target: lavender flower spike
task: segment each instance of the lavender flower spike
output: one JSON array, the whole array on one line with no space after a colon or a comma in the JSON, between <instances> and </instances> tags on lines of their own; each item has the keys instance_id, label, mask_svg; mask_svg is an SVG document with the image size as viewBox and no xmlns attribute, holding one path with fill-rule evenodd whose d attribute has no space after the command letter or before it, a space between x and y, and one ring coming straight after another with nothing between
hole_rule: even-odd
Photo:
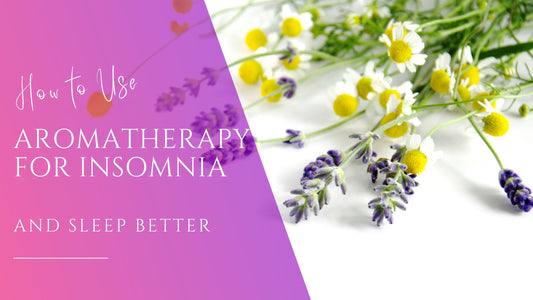
<instances>
[{"instance_id":1,"label":"lavender flower spike","mask_svg":"<svg viewBox=\"0 0 533 300\"><path fill-rule=\"evenodd\" d=\"M533 195L531 195L531 190L522 183L522 179L513 171L509 169L502 169L499 174L500 185L505 191L512 204L519 207L523 212L529 212L533 207Z\"/></svg>"},{"instance_id":2,"label":"lavender flower spike","mask_svg":"<svg viewBox=\"0 0 533 300\"><path fill-rule=\"evenodd\" d=\"M293 62L294 59L298 54L297 50L289 43L287 46L287 50L291 53L289 53L280 57L280 60L284 61L282 60L288 59L288 62L289 64Z\"/></svg>"},{"instance_id":3,"label":"lavender flower spike","mask_svg":"<svg viewBox=\"0 0 533 300\"><path fill-rule=\"evenodd\" d=\"M170 87L170 91L168 93L164 93L157 98L156 105L156 112L165 111L171 111L175 106L180 105L184 103L186 97L186 93L183 89L176 87Z\"/></svg>"},{"instance_id":4,"label":"lavender flower spike","mask_svg":"<svg viewBox=\"0 0 533 300\"><path fill-rule=\"evenodd\" d=\"M239 121L239 117L237 108L230 104L226 104L223 111L217 108L211 108L211 112L206 112L202 111L199 115L195 116L195 120L191 125L192 130L196 133L201 134L206 130L211 134L212 134L222 128L226 128L233 127Z\"/></svg>"},{"instance_id":5,"label":"lavender flower spike","mask_svg":"<svg viewBox=\"0 0 533 300\"><path fill-rule=\"evenodd\" d=\"M187 78L186 77L185 82L183 85L183 88L189 92L189 94L195 97L197 97L199 93L201 82L201 81L197 79Z\"/></svg>"},{"instance_id":6,"label":"lavender flower spike","mask_svg":"<svg viewBox=\"0 0 533 300\"><path fill-rule=\"evenodd\" d=\"M212 86L216 84L220 75L220 71L221 70L212 68L206 67L205 66L202 70L201 74L205 76L204 77L208 79L208 83L207 84L208 86Z\"/></svg>"},{"instance_id":7,"label":"lavender flower spike","mask_svg":"<svg viewBox=\"0 0 533 300\"><path fill-rule=\"evenodd\" d=\"M288 129L287 128L286 133L289 135L287 140L283 141L283 143L290 144L295 144L299 147L297 148L302 148L304 145L305 134L298 130Z\"/></svg>"},{"instance_id":8,"label":"lavender flower spike","mask_svg":"<svg viewBox=\"0 0 533 300\"><path fill-rule=\"evenodd\" d=\"M288 89L281 94L288 99L292 98L294 95L296 91L297 85L295 81L295 80L292 79L287 77L281 77L277 82L278 85L284 87L284 86L288 86Z\"/></svg>"}]
</instances>

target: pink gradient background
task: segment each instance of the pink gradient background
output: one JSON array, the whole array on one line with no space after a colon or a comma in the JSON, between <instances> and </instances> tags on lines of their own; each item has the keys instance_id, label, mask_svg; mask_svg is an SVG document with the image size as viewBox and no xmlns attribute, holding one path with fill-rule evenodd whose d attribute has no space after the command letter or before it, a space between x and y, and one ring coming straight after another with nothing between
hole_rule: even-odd
<instances>
[{"instance_id":1,"label":"pink gradient background","mask_svg":"<svg viewBox=\"0 0 533 300\"><path fill-rule=\"evenodd\" d=\"M225 103L240 104L228 71L223 72L215 87L203 85L198 98L188 96L185 105L176 107L173 112L156 113L154 105L157 97L172 85L180 85L186 77L199 77L202 67L221 67L226 65L209 20L192 29L144 65L134 76L139 86L123 100L113 99L113 106L106 116L94 119L84 108L91 92L97 90L96 69L103 68L107 86L111 68L114 64L118 74L127 74L155 50L173 37L169 29L170 20L193 24L208 17L203 1L195 1L190 14L179 15L172 8L171 1L4 1L0 8L0 30L2 42L0 89L1 101L0 118L1 122L0 223L1 250L0 263L0 299L307 299L308 295L257 153L224 166L227 177L132 178L126 175L120 178L105 177L79 178L79 156L103 156L181 157L197 156L206 150L100 149L13 149L21 129L26 129L33 143L34 128L45 128L52 133L62 126L73 130L98 128L105 134L110 127L119 133L121 128L188 128L195 115L212 107L222 108ZM134 218L192 217L209 219L210 233L135 233L131 227L121 233L12 233L18 218L57 218L65 222L70 218L94 218L126 218L132 227ZM15 156L66 156L71 176L38 178L26 174L21 178L16 178ZM35 100L35 111L16 109L15 100L20 90L20 75L26 78L33 72L33 88L60 89L60 100ZM104 256L110 259L102 261L15 261L14 256ZM72 66L89 92L83 96L77 96L77 111L72 107L67 80ZM239 129L248 127L242 113Z\"/></svg>"}]
</instances>

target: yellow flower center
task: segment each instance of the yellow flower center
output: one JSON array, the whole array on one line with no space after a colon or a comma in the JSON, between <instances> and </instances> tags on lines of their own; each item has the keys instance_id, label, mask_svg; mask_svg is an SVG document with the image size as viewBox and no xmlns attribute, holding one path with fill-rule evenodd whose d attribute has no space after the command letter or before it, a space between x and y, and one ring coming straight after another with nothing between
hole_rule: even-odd
<instances>
[{"instance_id":1,"label":"yellow flower center","mask_svg":"<svg viewBox=\"0 0 533 300\"><path fill-rule=\"evenodd\" d=\"M408 126L406 122L397 125L395 125L388 129L383 132L388 136L392 138L398 138L406 134L408 130ZM398 118L400 113L396 112L392 112L384 116L380 124L382 126Z\"/></svg>"},{"instance_id":2,"label":"yellow flower center","mask_svg":"<svg viewBox=\"0 0 533 300\"><path fill-rule=\"evenodd\" d=\"M403 163L408 166L406 172L409 173L419 174L423 172L426 166L427 162L427 158L425 154L418 150L410 150L405 153L402 163Z\"/></svg>"},{"instance_id":3,"label":"yellow flower center","mask_svg":"<svg viewBox=\"0 0 533 300\"><path fill-rule=\"evenodd\" d=\"M488 134L497 137L502 136L506 134L509 128L509 122L506 117L498 113L494 112L488 116L483 119L484 125L483 130Z\"/></svg>"},{"instance_id":4,"label":"yellow flower center","mask_svg":"<svg viewBox=\"0 0 533 300\"><path fill-rule=\"evenodd\" d=\"M285 19L282 24L281 30L283 34L284 35L290 37L294 37L299 36L302 30L302 26L300 22L297 18L293 17L292 17Z\"/></svg>"},{"instance_id":5,"label":"yellow flower center","mask_svg":"<svg viewBox=\"0 0 533 300\"><path fill-rule=\"evenodd\" d=\"M364 77L360 79L357 84L356 87L358 94L362 99L367 100L368 100L368 94L371 92L375 92L371 85L372 81L370 78Z\"/></svg>"},{"instance_id":6,"label":"yellow flower center","mask_svg":"<svg viewBox=\"0 0 533 300\"><path fill-rule=\"evenodd\" d=\"M361 24L361 20L360 16L351 13L347 15L346 14L346 19L345 21L347 26L351 29L358 27L356 26Z\"/></svg>"},{"instance_id":7,"label":"yellow flower center","mask_svg":"<svg viewBox=\"0 0 533 300\"><path fill-rule=\"evenodd\" d=\"M263 71L261 65L255 60L248 60L241 64L239 68L239 75L243 82L247 84L256 84L262 75Z\"/></svg>"},{"instance_id":8,"label":"yellow flower center","mask_svg":"<svg viewBox=\"0 0 533 300\"><path fill-rule=\"evenodd\" d=\"M288 58L283 60L282 63L284 67L288 70L294 70L298 69L300 61L300 59L299 55L297 55L293 58L292 62L289 63L289 59Z\"/></svg>"},{"instance_id":9,"label":"yellow flower center","mask_svg":"<svg viewBox=\"0 0 533 300\"><path fill-rule=\"evenodd\" d=\"M412 51L409 45L405 42L396 40L392 42L390 47L389 48L389 53L390 57L394 62L399 63L404 63L408 61L411 57L412 55Z\"/></svg>"},{"instance_id":10,"label":"yellow flower center","mask_svg":"<svg viewBox=\"0 0 533 300\"><path fill-rule=\"evenodd\" d=\"M399 92L393 89L387 89L381 93L379 97L379 102L382 107L386 109L387 105L388 102L391 96L394 95L396 96L396 99L401 99Z\"/></svg>"},{"instance_id":11,"label":"yellow flower center","mask_svg":"<svg viewBox=\"0 0 533 300\"><path fill-rule=\"evenodd\" d=\"M275 79L268 79L263 82L261 86L261 93L262 97L264 97L280 89L280 86L277 84ZM267 101L272 102L276 102L280 100L282 95L283 94L279 93L278 94L271 96L267 99Z\"/></svg>"},{"instance_id":12,"label":"yellow flower center","mask_svg":"<svg viewBox=\"0 0 533 300\"><path fill-rule=\"evenodd\" d=\"M346 117L350 116L357 110L358 104L356 98L351 95L347 94L340 94L336 99L333 104L333 108L335 113L339 116L342 117Z\"/></svg>"},{"instance_id":13,"label":"yellow flower center","mask_svg":"<svg viewBox=\"0 0 533 300\"><path fill-rule=\"evenodd\" d=\"M437 70L432 73L432 75L430 79L430 85L433 90L438 93L443 94L447 94L449 90L451 80L446 71L442 70Z\"/></svg>"},{"instance_id":14,"label":"yellow flower center","mask_svg":"<svg viewBox=\"0 0 533 300\"><path fill-rule=\"evenodd\" d=\"M263 47L267 44L267 38L264 32L260 29L256 28L248 32L248 33L245 38L245 42L248 47L253 51L257 50L258 48Z\"/></svg>"},{"instance_id":15,"label":"yellow flower center","mask_svg":"<svg viewBox=\"0 0 533 300\"><path fill-rule=\"evenodd\" d=\"M386 29L385 33L389 38L392 42L393 40L393 29L397 26L392 26L387 29ZM403 36L401 40L403 41L404 38L407 33L405 29L403 31Z\"/></svg>"},{"instance_id":16,"label":"yellow flower center","mask_svg":"<svg viewBox=\"0 0 533 300\"><path fill-rule=\"evenodd\" d=\"M398 105L396 108L396 112L400 114L404 113L403 112L403 110L404 100L402 100Z\"/></svg>"},{"instance_id":17,"label":"yellow flower center","mask_svg":"<svg viewBox=\"0 0 533 300\"><path fill-rule=\"evenodd\" d=\"M463 72L460 78L460 80L465 80L463 79L469 78L468 88L469 87L479 83L480 79L479 71L477 67L472 65L469 69ZM471 65L467 64L462 67L462 71L470 66Z\"/></svg>"},{"instance_id":18,"label":"yellow flower center","mask_svg":"<svg viewBox=\"0 0 533 300\"><path fill-rule=\"evenodd\" d=\"M460 97L463 101L472 99L471 98L471 94L470 90L466 87L461 85L459 85L457 89Z\"/></svg>"},{"instance_id":19,"label":"yellow flower center","mask_svg":"<svg viewBox=\"0 0 533 300\"><path fill-rule=\"evenodd\" d=\"M472 104L473 109L476 110L482 108L482 106L483 105L479 104L484 102L484 100L489 100L487 99L481 99L483 100L474 101ZM477 98L484 97L491 95L487 92L483 92L478 94L473 98ZM496 103L495 101L491 103L491 105L494 109L496 107ZM481 110L481 112L485 112L486 111L486 107Z\"/></svg>"}]
</instances>

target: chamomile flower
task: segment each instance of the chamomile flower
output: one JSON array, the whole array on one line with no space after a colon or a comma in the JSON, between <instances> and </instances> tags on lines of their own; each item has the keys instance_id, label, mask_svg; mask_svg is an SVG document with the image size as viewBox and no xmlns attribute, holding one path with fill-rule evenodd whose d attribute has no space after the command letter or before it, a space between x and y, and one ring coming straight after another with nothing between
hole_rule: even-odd
<instances>
[{"instance_id":1,"label":"chamomile flower","mask_svg":"<svg viewBox=\"0 0 533 300\"><path fill-rule=\"evenodd\" d=\"M299 75L305 72L310 66L310 61L312 57L311 55L298 53L305 50L305 43L297 41L293 41L287 45L287 49L291 52L291 54L283 56L280 59L281 63L285 70L289 73L298 73L295 75ZM295 78L294 74L290 74L294 76Z\"/></svg>"},{"instance_id":2,"label":"chamomile flower","mask_svg":"<svg viewBox=\"0 0 533 300\"><path fill-rule=\"evenodd\" d=\"M350 12L346 14L345 19L345 25L351 30L355 32L360 32L363 28L363 18L367 17L371 17L371 12L366 1L362 0L353 1L353 2L349 10ZM370 13L370 16L365 14Z\"/></svg>"},{"instance_id":3,"label":"chamomile flower","mask_svg":"<svg viewBox=\"0 0 533 300\"><path fill-rule=\"evenodd\" d=\"M351 69L347 69L344 75L344 79L354 84L356 88L357 94L360 99L367 100L370 98L373 93L376 93L376 89L381 83L384 79L384 75L382 72L374 70L375 64L373 61L369 61L366 65L364 71L362 75Z\"/></svg>"},{"instance_id":4,"label":"chamomile flower","mask_svg":"<svg viewBox=\"0 0 533 300\"><path fill-rule=\"evenodd\" d=\"M472 94L477 94L480 87L479 85L469 85L469 79L468 78L460 80L459 84L457 87L457 92L459 99L464 101L472 99ZM453 89L452 92L454 92Z\"/></svg>"},{"instance_id":5,"label":"chamomile flower","mask_svg":"<svg viewBox=\"0 0 533 300\"><path fill-rule=\"evenodd\" d=\"M250 50L255 51L259 48L261 47L265 47L267 45L268 39L267 35L264 31L263 29L257 27L252 29L246 34L245 39L245 43Z\"/></svg>"},{"instance_id":6,"label":"chamomile flower","mask_svg":"<svg viewBox=\"0 0 533 300\"><path fill-rule=\"evenodd\" d=\"M335 99L333 103L333 109L336 115L340 117L346 117L350 116L354 114L358 107L358 101L355 96L355 86L351 83L343 80L336 83L334 94Z\"/></svg>"},{"instance_id":7,"label":"chamomile flower","mask_svg":"<svg viewBox=\"0 0 533 300\"><path fill-rule=\"evenodd\" d=\"M274 67L277 62L276 58L272 56L265 56L255 59L247 60L240 65L239 70L239 76L244 83L252 85L255 84L261 80L266 76L269 77L273 77L273 73L272 71ZM267 52L266 48L260 47L253 53L258 54Z\"/></svg>"},{"instance_id":8,"label":"chamomile flower","mask_svg":"<svg viewBox=\"0 0 533 300\"><path fill-rule=\"evenodd\" d=\"M409 89L403 94L401 99L394 97L390 98L387 104L387 108L390 112L394 109L400 114L399 117L404 117L402 116L410 115L414 113L412 106L415 103L418 93L414 93ZM412 118L407 122L416 127L420 126L421 122L418 118L414 117L416 118Z\"/></svg>"},{"instance_id":9,"label":"chamomile flower","mask_svg":"<svg viewBox=\"0 0 533 300\"><path fill-rule=\"evenodd\" d=\"M430 79L430 85L433 90L438 93L443 95L450 93L455 83L455 79L451 71L450 64L451 56L446 52L439 55L435 62L435 67Z\"/></svg>"},{"instance_id":10,"label":"chamomile flower","mask_svg":"<svg viewBox=\"0 0 533 300\"><path fill-rule=\"evenodd\" d=\"M313 25L312 14L308 12L299 13L295 11L293 11L289 5L287 4L282 6L281 16L282 20L281 25L280 23L282 35L292 38L300 36L304 32L309 31Z\"/></svg>"},{"instance_id":11,"label":"chamomile flower","mask_svg":"<svg viewBox=\"0 0 533 300\"><path fill-rule=\"evenodd\" d=\"M278 85L278 78L264 78L266 79L262 81L260 92L261 90L261 96L264 97L281 89L281 87L282 86ZM282 97L282 93L280 92L267 98L266 100L270 102L278 102L281 98Z\"/></svg>"},{"instance_id":12,"label":"chamomile flower","mask_svg":"<svg viewBox=\"0 0 533 300\"><path fill-rule=\"evenodd\" d=\"M500 113L486 100L479 104L486 110L480 115L484 115L482 120L483 126L483 131L488 134L495 137L499 137L505 135L509 129L509 122L507 118Z\"/></svg>"},{"instance_id":13,"label":"chamomile flower","mask_svg":"<svg viewBox=\"0 0 533 300\"><path fill-rule=\"evenodd\" d=\"M481 113L486 113L486 106L491 106L493 110L500 111L502 107L503 103L503 98L498 98L494 99L494 98L489 99L484 97L491 96L491 93L481 85L476 85L471 89L473 97L469 99L478 98L482 98L484 99L472 102L472 108L475 110L482 108Z\"/></svg>"},{"instance_id":14,"label":"chamomile flower","mask_svg":"<svg viewBox=\"0 0 533 300\"><path fill-rule=\"evenodd\" d=\"M401 39L402 40L404 39L408 32L414 32L421 26L418 24L416 24L411 21L397 22L393 20L395 19L391 19L389 22L385 31L385 35L391 40L393 39L393 29L397 27L399 27L403 29L403 35ZM386 43L384 37L380 36L378 40L381 42Z\"/></svg>"},{"instance_id":15,"label":"chamomile flower","mask_svg":"<svg viewBox=\"0 0 533 300\"><path fill-rule=\"evenodd\" d=\"M388 47L388 54L392 61L395 62L398 69L401 73L405 72L406 67L411 73L416 71L415 65L424 65L427 55L419 53L424 49L424 44L418 34L412 31L411 31L404 35L404 31L403 26L395 26L392 31L392 40L388 37L386 33L382 34L382 38Z\"/></svg>"},{"instance_id":16,"label":"chamomile flower","mask_svg":"<svg viewBox=\"0 0 533 300\"><path fill-rule=\"evenodd\" d=\"M416 100L414 98L418 95L409 90L403 95L403 98L397 98L395 94L391 95L387 103L387 109L386 114L381 121L380 124L382 126L392 121L405 116L410 115L414 113L412 106ZM394 126L384 131L386 135L392 138L398 138L403 136L407 133L409 128L409 124L416 127L422 124L418 118L415 117Z\"/></svg>"},{"instance_id":17,"label":"chamomile flower","mask_svg":"<svg viewBox=\"0 0 533 300\"><path fill-rule=\"evenodd\" d=\"M367 113L370 115L374 115L383 116L386 111L388 103L392 95L396 95L396 99L401 99L402 95L406 95L412 88L412 83L409 81L407 81L398 86L391 86L391 77L385 77L383 81L379 82L376 89L376 93L371 94L369 106L368 104L367 109Z\"/></svg>"},{"instance_id":18,"label":"chamomile flower","mask_svg":"<svg viewBox=\"0 0 533 300\"><path fill-rule=\"evenodd\" d=\"M362 20L362 15L361 15L357 13L351 12L345 15L345 23L347 27L351 30L355 32L359 32L363 29Z\"/></svg>"},{"instance_id":19,"label":"chamomile flower","mask_svg":"<svg viewBox=\"0 0 533 300\"><path fill-rule=\"evenodd\" d=\"M239 72L239 76L244 83L249 84L254 84L258 82L261 78L263 74L263 69L261 65L257 60L252 59L244 62L240 65L238 72Z\"/></svg>"},{"instance_id":20,"label":"chamomile flower","mask_svg":"<svg viewBox=\"0 0 533 300\"><path fill-rule=\"evenodd\" d=\"M493 76L499 74L493 70L490 66L493 64L498 62L498 60L492 57L486 58L480 61L475 65L473 65L473 58L470 46L466 46L458 51L458 56L461 60L461 73L459 79L460 80L468 79L468 86L479 84L481 79L487 76Z\"/></svg>"},{"instance_id":21,"label":"chamomile flower","mask_svg":"<svg viewBox=\"0 0 533 300\"><path fill-rule=\"evenodd\" d=\"M432 164L441 153L442 152L434 152L434 142L431 137L427 137L422 140L420 135L416 134L407 136L406 147L406 151L403 157L402 163L408 166L406 172L409 173L419 174L423 172L428 164Z\"/></svg>"}]
</instances>

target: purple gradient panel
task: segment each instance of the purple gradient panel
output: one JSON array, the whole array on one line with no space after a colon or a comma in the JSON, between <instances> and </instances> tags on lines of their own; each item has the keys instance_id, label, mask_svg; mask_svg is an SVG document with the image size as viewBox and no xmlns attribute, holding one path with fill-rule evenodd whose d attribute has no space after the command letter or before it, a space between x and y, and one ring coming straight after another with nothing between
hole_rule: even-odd
<instances>
[{"instance_id":1,"label":"purple gradient panel","mask_svg":"<svg viewBox=\"0 0 533 300\"><path fill-rule=\"evenodd\" d=\"M172 112L155 112L156 98L172 86L179 86L188 78L200 78L202 67L222 68L226 65L203 1L195 1L189 14L177 14L170 1L35 1L4 2L0 8L0 30L3 42L0 60L1 121L0 228L2 247L0 262L0 299L305 299L309 298L257 152L223 166L226 176L200 177L197 158L196 176L192 177L183 169L180 177L141 177L101 175L81 177L81 157L93 157L101 162L106 158L123 157L122 168L130 157L138 156L146 160L180 157L186 162L209 149L153 149L153 141L147 141L148 149L141 149L139 133L133 133L133 148L129 150L123 128L145 128L150 136L155 128L188 128L199 111L231 104L240 106L229 72L224 68L215 86L202 85L197 98L188 95L183 105L176 106ZM93 117L85 110L89 95L98 90L97 69L101 67L106 95L111 92L111 70L114 65L116 76L130 74L155 51L175 37L169 26L171 20L188 23L190 29L143 64L132 76L138 84L123 100L114 96L110 111L103 117ZM59 149L53 145L53 135L59 128L68 128L77 135L80 129L90 133L96 128L101 142L111 128L115 133L121 148L94 149L80 148ZM196 233L188 233L182 220L180 234L170 224L166 232L162 232L162 222L157 222L157 233L136 232L136 218L196 218ZM65 169L70 176L49 176L38 178L30 173L30 162L38 156L49 158L54 173L54 157L64 157L67 162ZM59 219L61 228L56 232L13 232L18 219ZM111 218L113 232L68 232L70 218L75 218L78 231L80 219ZM29 91L25 91L25 109L20 111L16 105L17 94L21 93L21 75L27 85L31 73L34 110L30 109ZM108 257L108 260L15 260L14 257ZM35 148L37 128L47 129L52 149ZM83 96L75 93L73 102L68 81L72 68L78 84L83 84L87 91ZM38 89L58 91L58 99L36 97ZM22 129L27 133L31 150L23 142L18 149L14 148ZM17 177L16 157L27 157L21 177ZM198 218L208 219L208 232L199 232ZM237 128L243 133L247 125L241 110ZM116 232L118 219L126 219L122 232ZM39 172L43 171L44 158L34 164ZM140 159L131 167L138 171ZM174 135L179 146L180 136L177 131ZM64 131L58 140L65 143ZM198 144L199 136L191 140ZM110 167L110 174L118 169Z\"/></svg>"}]
</instances>

